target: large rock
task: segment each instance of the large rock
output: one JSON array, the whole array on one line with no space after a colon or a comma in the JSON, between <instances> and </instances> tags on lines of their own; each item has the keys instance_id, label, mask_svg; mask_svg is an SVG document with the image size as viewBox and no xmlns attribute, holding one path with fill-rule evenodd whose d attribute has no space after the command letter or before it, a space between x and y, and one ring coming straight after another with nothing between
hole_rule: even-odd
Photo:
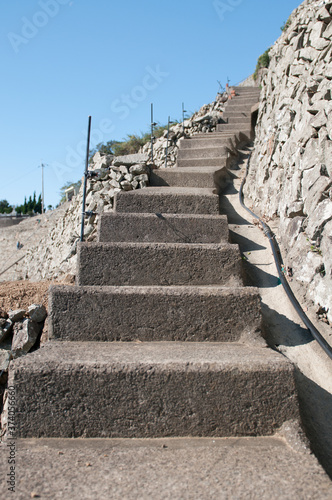
<instances>
[{"instance_id":1,"label":"large rock","mask_svg":"<svg viewBox=\"0 0 332 500\"><path fill-rule=\"evenodd\" d=\"M47 312L45 307L41 304L32 304L28 309L29 316L31 320L38 323L43 321L45 320L47 316Z\"/></svg>"},{"instance_id":2,"label":"large rock","mask_svg":"<svg viewBox=\"0 0 332 500\"><path fill-rule=\"evenodd\" d=\"M9 318L13 323L21 320L24 318L26 311L23 309L19 309L15 310L11 310L8 312L8 316Z\"/></svg>"},{"instance_id":3,"label":"large rock","mask_svg":"<svg viewBox=\"0 0 332 500\"><path fill-rule=\"evenodd\" d=\"M2 372L6 372L8 369L10 362L12 358L12 352L4 349L0 349L0 373Z\"/></svg>"},{"instance_id":4,"label":"large rock","mask_svg":"<svg viewBox=\"0 0 332 500\"><path fill-rule=\"evenodd\" d=\"M14 324L14 333L12 343L12 349L13 357L16 358L21 356L27 353L33 347L37 340L38 336L41 331L41 326L37 323L28 318L24 320Z\"/></svg>"},{"instance_id":5,"label":"large rock","mask_svg":"<svg viewBox=\"0 0 332 500\"><path fill-rule=\"evenodd\" d=\"M0 343L4 341L10 334L12 330L13 324L13 322L12 321L8 319L8 320L2 318L1 320L0 318Z\"/></svg>"},{"instance_id":6,"label":"large rock","mask_svg":"<svg viewBox=\"0 0 332 500\"><path fill-rule=\"evenodd\" d=\"M128 155L115 157L113 161L113 165L115 166L119 166L123 165L125 166L129 166L137 164L143 164L148 162L149 158L148 154L140 153L136 153L138 154L134 154Z\"/></svg>"}]
</instances>

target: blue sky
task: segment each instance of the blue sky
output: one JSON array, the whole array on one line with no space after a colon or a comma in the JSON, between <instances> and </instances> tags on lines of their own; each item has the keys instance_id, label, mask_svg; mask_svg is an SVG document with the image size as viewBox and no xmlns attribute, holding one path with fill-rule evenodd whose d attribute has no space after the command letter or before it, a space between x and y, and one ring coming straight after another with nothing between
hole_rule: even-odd
<instances>
[{"instance_id":1,"label":"blue sky","mask_svg":"<svg viewBox=\"0 0 332 500\"><path fill-rule=\"evenodd\" d=\"M180 120L182 100L187 111L192 113L206 103L213 101L218 90L218 80L225 86L228 77L233 85L244 79L254 71L257 59L281 34L280 27L300 2L295 0L170 0L163 2L148 0L134 1L88 0L12 0L3 4L0 23L2 73L1 84L1 120L0 199L6 199L12 204L21 204L26 196L41 191L41 162L45 163L45 205L56 205L59 200L59 190L65 183L78 180L82 176L84 168L84 153L88 115L92 115L92 144L112 139L121 140L128 134L147 131L150 119L150 102L154 103L155 120L164 125L169 115Z\"/></svg>"}]
</instances>

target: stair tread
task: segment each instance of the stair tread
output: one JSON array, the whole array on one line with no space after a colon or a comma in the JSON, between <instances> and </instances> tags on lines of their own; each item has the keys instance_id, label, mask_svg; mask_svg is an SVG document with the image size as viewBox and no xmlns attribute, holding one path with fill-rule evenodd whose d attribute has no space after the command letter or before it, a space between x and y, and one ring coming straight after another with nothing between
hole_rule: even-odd
<instances>
[{"instance_id":1,"label":"stair tread","mask_svg":"<svg viewBox=\"0 0 332 500\"><path fill-rule=\"evenodd\" d=\"M128 342L50 342L38 350L26 357L15 360L14 365L15 371L28 367L32 371L37 372L50 371L52 367L59 367L68 365L86 368L90 367L98 370L102 368L111 370L113 365L117 365L122 368L126 365L136 365L140 367L153 365L161 368L166 368L186 365L189 371L218 371L222 369L237 369L244 372L253 372L259 370L275 372L281 369L287 372L293 372L293 366L283 355L264 347L253 347L246 345L234 343L205 342L144 342L140 343Z\"/></svg>"},{"instance_id":2,"label":"stair tread","mask_svg":"<svg viewBox=\"0 0 332 500\"><path fill-rule=\"evenodd\" d=\"M171 195L173 194L178 195L195 195L216 197L217 196L212 188L202 188L182 187L178 187L158 186L156 187L149 187L142 189L118 193L119 195L124 196L136 196Z\"/></svg>"},{"instance_id":3,"label":"stair tread","mask_svg":"<svg viewBox=\"0 0 332 500\"><path fill-rule=\"evenodd\" d=\"M181 498L258 498L262 499L303 498L304 490L306 498L330 499L332 495L332 483L313 455L306 453L299 453L293 449L280 437L192 438L130 439L19 439L20 479L17 485L17 494L22 498L30 498L32 491L37 491L42 498L47 498L50 491L55 492L59 497L68 498L68 486L70 483L70 497L84 499L90 498L122 500ZM7 459L7 448L2 446L3 464ZM95 467L76 466L88 462L99 465Z\"/></svg>"}]
</instances>

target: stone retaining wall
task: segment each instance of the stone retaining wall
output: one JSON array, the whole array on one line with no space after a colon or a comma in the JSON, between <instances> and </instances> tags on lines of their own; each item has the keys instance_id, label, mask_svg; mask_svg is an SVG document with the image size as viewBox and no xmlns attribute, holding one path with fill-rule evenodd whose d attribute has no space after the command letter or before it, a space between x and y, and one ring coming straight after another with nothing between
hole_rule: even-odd
<instances>
[{"instance_id":1,"label":"stone retaining wall","mask_svg":"<svg viewBox=\"0 0 332 500\"><path fill-rule=\"evenodd\" d=\"M279 218L279 233L285 264L292 269L295 278L307 286L307 297L327 311L330 324L332 320L332 119L332 42L332 1L305 0L291 15L286 29L270 51L270 66L263 79L254 153L248 179L244 191L246 196L252 200L255 210L266 217Z\"/></svg>"}]
</instances>

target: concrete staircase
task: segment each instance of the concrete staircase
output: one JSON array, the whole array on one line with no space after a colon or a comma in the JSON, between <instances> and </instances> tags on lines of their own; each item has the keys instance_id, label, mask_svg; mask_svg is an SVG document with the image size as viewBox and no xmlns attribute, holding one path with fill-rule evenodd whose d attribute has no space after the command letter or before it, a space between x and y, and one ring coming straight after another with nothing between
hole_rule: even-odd
<instances>
[{"instance_id":1,"label":"concrete staircase","mask_svg":"<svg viewBox=\"0 0 332 500\"><path fill-rule=\"evenodd\" d=\"M227 168L237 154L237 146L249 139L251 132L249 116L245 122L232 125L236 130L192 137L181 141L177 168L160 170L152 175L150 188L117 194L115 213L101 215L98 243L81 243L78 255L78 277L76 286L52 286L50 294L50 342L40 350L14 362L9 383L15 387L17 403L17 437L112 437L219 436L265 436L274 434L285 422L299 419L298 406L292 365L282 356L267 348L260 334L261 319L259 294L255 288L242 286L241 259L238 247L229 243L227 221L219 212L219 193L228 176ZM242 91L251 103L243 108L248 111L258 91ZM227 107L229 121L234 107L232 100Z\"/></svg>"},{"instance_id":2,"label":"concrete staircase","mask_svg":"<svg viewBox=\"0 0 332 500\"><path fill-rule=\"evenodd\" d=\"M237 150L252 137L250 109L258 94L256 89L239 89L239 96L228 103L224 116L229 122L218 126L218 132L182 139L177 167L153 172L149 189L118 193L114 213L103 214L100 219L97 243L84 243L79 246L77 284L73 286L53 286L49 293L50 342L35 352L17 360L11 366L8 385L14 387L16 437L20 439L21 483L22 499L35 488L37 477L40 492L59 491L72 498L196 498L199 490L199 498L226 497L259 498L302 497L304 489L311 498L323 484L325 498L330 498L330 482L312 456L303 452L301 441L295 431L295 450L275 434L282 428L281 437L300 422L293 367L286 358L267 347L261 335L260 297L256 288L242 286L241 259L238 247L230 243L226 216L220 215L219 195L228 178L228 170L237 155ZM211 481L206 483L210 463L214 464ZM65 439L74 437L102 439ZM104 438L142 438L138 439L109 439ZM52 437L64 439L33 439Z\"/></svg>"},{"instance_id":3,"label":"concrete staircase","mask_svg":"<svg viewBox=\"0 0 332 500\"><path fill-rule=\"evenodd\" d=\"M248 133L251 138L253 138L252 116L251 111L253 106L256 105L259 99L260 90L257 88L234 87L237 96L228 101L222 118L224 123L217 124L217 132L233 131L237 132L240 131Z\"/></svg>"}]
</instances>

